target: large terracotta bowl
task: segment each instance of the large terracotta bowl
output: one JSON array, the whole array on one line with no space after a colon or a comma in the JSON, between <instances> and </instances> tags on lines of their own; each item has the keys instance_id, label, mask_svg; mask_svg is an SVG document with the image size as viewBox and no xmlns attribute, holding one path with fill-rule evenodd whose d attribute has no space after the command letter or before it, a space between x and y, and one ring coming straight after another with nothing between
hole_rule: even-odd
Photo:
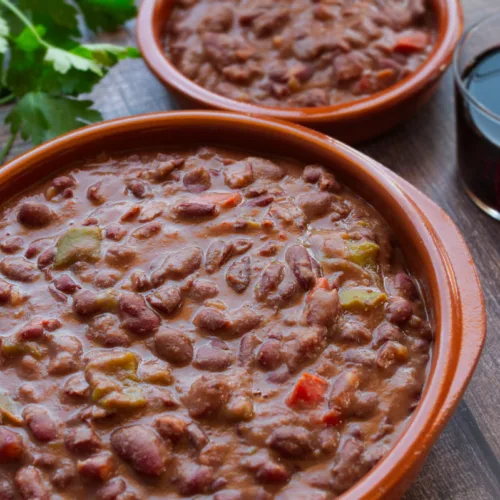
<instances>
[{"instance_id":1,"label":"large terracotta bowl","mask_svg":"<svg viewBox=\"0 0 500 500\"><path fill-rule=\"evenodd\" d=\"M349 143L355 143L382 134L400 122L408 118L424 103L431 97L441 77L451 62L453 51L463 30L462 10L460 0L431 0L438 19L438 37L435 47L424 64L414 73L386 90L362 99L332 106L312 108L280 108L240 102L214 93L196 84L181 73L166 57L164 49L164 37L166 25L175 0L143 0L137 21L137 38L146 63L159 79L164 84L173 92L182 107L190 109L209 108L243 113L263 117L283 119L315 128Z\"/></svg>"},{"instance_id":2,"label":"large terracotta bowl","mask_svg":"<svg viewBox=\"0 0 500 500\"><path fill-rule=\"evenodd\" d=\"M350 500L398 498L407 489L422 465L432 445L455 410L477 363L485 337L485 320L484 303L475 268L466 245L456 227L446 214L421 193L376 162L345 145L322 134L292 124L233 114L201 111L151 114L110 121L84 128L61 137L32 150L11 162L0 170L0 199L4 200L59 169L98 153L164 147L178 148L189 145L215 144L243 149L254 154L282 155L309 163L321 163L332 169L341 181L362 196L378 210L394 230L411 269L424 285L424 293L437 330L429 374L420 403L410 419L406 428L389 453L375 468L341 498Z\"/></svg>"}]
</instances>

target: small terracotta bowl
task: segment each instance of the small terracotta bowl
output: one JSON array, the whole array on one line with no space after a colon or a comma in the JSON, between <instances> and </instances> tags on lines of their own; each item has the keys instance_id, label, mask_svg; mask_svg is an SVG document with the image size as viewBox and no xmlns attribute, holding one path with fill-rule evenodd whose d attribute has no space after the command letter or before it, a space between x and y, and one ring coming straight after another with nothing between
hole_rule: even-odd
<instances>
[{"instance_id":1,"label":"small terracotta bowl","mask_svg":"<svg viewBox=\"0 0 500 500\"><path fill-rule=\"evenodd\" d=\"M255 155L275 155L294 158L305 163L320 163L331 169L339 179L376 208L394 230L412 273L420 279L436 332L429 375L419 404L407 424L406 428L389 453L377 466L341 498L350 500L399 498L415 477L435 441L457 406L477 363L485 338L485 317L484 302L475 267L463 238L449 217L419 191L374 161L349 147L320 133L292 124L236 114L198 111L142 115L101 123L78 130L40 146L15 159L0 170L0 199L5 200L60 169L103 152L108 153L213 144L241 149Z\"/></svg>"},{"instance_id":2,"label":"small terracotta bowl","mask_svg":"<svg viewBox=\"0 0 500 500\"><path fill-rule=\"evenodd\" d=\"M348 143L356 143L384 133L398 123L409 118L415 111L431 97L441 77L451 62L452 55L463 29L462 8L459 0L432 0L438 21L438 35L436 45L426 61L416 72L384 91L362 99L333 106L313 108L281 108L245 103L227 98L205 89L186 77L169 61L164 50L164 37L166 25L175 0L143 0L137 21L137 38L146 63L163 84L173 92L182 107L190 109L210 108L272 118L287 120L320 130Z\"/></svg>"}]
</instances>

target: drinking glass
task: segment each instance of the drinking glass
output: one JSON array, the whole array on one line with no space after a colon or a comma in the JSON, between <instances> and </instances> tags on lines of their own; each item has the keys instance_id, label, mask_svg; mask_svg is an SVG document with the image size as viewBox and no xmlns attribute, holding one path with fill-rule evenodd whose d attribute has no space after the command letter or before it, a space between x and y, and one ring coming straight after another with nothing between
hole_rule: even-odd
<instances>
[{"instance_id":1,"label":"drinking glass","mask_svg":"<svg viewBox=\"0 0 500 500\"><path fill-rule=\"evenodd\" d=\"M455 88L458 169L466 191L472 200L483 210L491 216L500 220L500 11L478 22L464 33L455 51L453 65Z\"/></svg>"}]
</instances>

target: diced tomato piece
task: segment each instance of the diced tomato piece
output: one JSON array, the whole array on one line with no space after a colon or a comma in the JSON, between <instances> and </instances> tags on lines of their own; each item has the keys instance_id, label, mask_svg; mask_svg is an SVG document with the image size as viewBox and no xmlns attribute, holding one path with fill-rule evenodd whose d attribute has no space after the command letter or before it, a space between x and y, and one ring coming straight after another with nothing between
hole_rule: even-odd
<instances>
[{"instance_id":1,"label":"diced tomato piece","mask_svg":"<svg viewBox=\"0 0 500 500\"><path fill-rule=\"evenodd\" d=\"M383 86L387 86L393 83L395 79L396 75L395 69L387 68L377 72L376 77L378 82Z\"/></svg>"},{"instance_id":2,"label":"diced tomato piece","mask_svg":"<svg viewBox=\"0 0 500 500\"><path fill-rule=\"evenodd\" d=\"M242 198L240 193L236 192L234 193L213 193L202 195L203 198L212 202L224 208L232 208L237 206L241 202Z\"/></svg>"},{"instance_id":3,"label":"diced tomato piece","mask_svg":"<svg viewBox=\"0 0 500 500\"><path fill-rule=\"evenodd\" d=\"M403 53L408 53L419 52L425 49L429 43L429 34L422 32L415 32L415 33L398 38L394 47L395 51Z\"/></svg>"},{"instance_id":4,"label":"diced tomato piece","mask_svg":"<svg viewBox=\"0 0 500 500\"><path fill-rule=\"evenodd\" d=\"M358 81L353 88L353 93L356 95L360 95L372 93L377 90L375 83L374 85L373 73L365 73Z\"/></svg>"},{"instance_id":5,"label":"diced tomato piece","mask_svg":"<svg viewBox=\"0 0 500 500\"><path fill-rule=\"evenodd\" d=\"M327 290L330 290L330 286L328 280L325 278L318 278L317 280L314 288L319 288Z\"/></svg>"},{"instance_id":6,"label":"diced tomato piece","mask_svg":"<svg viewBox=\"0 0 500 500\"><path fill-rule=\"evenodd\" d=\"M289 407L302 406L309 406L307 407L317 406L323 399L329 385L327 381L320 377L307 373L303 373L297 382L293 390L287 398L286 403Z\"/></svg>"},{"instance_id":7,"label":"diced tomato piece","mask_svg":"<svg viewBox=\"0 0 500 500\"><path fill-rule=\"evenodd\" d=\"M341 417L341 413L340 411L336 409L332 409L325 413L322 418L322 422L328 426L331 427L336 426L340 424L342 420Z\"/></svg>"}]
</instances>

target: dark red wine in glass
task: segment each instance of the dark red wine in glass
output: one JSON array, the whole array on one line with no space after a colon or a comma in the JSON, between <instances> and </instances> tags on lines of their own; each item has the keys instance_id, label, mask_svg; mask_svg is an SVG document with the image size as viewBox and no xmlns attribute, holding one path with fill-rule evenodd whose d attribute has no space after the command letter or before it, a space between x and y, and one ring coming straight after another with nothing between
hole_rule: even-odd
<instances>
[{"instance_id":1,"label":"dark red wine in glass","mask_svg":"<svg viewBox=\"0 0 500 500\"><path fill-rule=\"evenodd\" d=\"M457 134L458 164L465 186L473 200L482 208L496 218L500 218L500 46L487 51L474 59L465 69L461 75L463 86L466 90L467 95L456 85Z\"/></svg>"}]
</instances>

